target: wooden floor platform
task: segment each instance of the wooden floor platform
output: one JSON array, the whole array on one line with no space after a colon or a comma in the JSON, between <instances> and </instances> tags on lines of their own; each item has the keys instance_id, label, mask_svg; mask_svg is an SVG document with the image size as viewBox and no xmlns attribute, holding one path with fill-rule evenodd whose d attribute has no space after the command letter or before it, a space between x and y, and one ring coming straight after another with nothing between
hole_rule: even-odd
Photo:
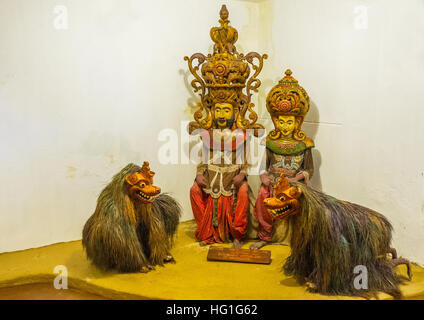
<instances>
[{"instance_id":1,"label":"wooden floor platform","mask_svg":"<svg viewBox=\"0 0 424 320\"><path fill-rule=\"evenodd\" d=\"M300 286L293 278L285 276L281 271L284 260L290 252L290 247L279 245L272 245L262 248L271 251L271 264L259 264L212 261L207 261L208 246L202 247L194 240L195 222L189 221L180 224L173 252L176 263L157 268L149 273L121 274L100 271L87 260L80 241L61 243L39 248L0 254L0 288L13 287L13 289L0 289L0 299L37 299L98 299L102 298L115 299L249 299L357 299L343 296L326 296L308 292L304 286ZM400 287L406 299L424 299L424 269L413 264L413 280ZM58 296L54 294L53 281L56 276L54 270L57 265L66 266L68 273L68 285L71 291L57 290ZM399 272L406 275L405 266L399 266ZM385 294L380 294L379 299L390 299L391 297ZM35 287L15 287L36 283ZM248 249L250 243L244 243L243 248ZM31 294L25 292L32 289ZM223 247L231 247L227 244Z\"/></svg>"}]
</instances>

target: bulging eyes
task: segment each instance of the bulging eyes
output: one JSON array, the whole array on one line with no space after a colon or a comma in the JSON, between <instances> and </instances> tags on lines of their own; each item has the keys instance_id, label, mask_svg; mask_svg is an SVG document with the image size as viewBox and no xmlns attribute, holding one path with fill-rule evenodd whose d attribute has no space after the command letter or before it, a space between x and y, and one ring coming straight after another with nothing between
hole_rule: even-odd
<instances>
[{"instance_id":1,"label":"bulging eyes","mask_svg":"<svg viewBox=\"0 0 424 320\"><path fill-rule=\"evenodd\" d=\"M141 183L140 186L142 188L143 188L147 185L145 183Z\"/></svg>"},{"instance_id":2,"label":"bulging eyes","mask_svg":"<svg viewBox=\"0 0 424 320\"><path fill-rule=\"evenodd\" d=\"M281 201L285 201L285 197L283 196L281 196L280 199Z\"/></svg>"}]
</instances>

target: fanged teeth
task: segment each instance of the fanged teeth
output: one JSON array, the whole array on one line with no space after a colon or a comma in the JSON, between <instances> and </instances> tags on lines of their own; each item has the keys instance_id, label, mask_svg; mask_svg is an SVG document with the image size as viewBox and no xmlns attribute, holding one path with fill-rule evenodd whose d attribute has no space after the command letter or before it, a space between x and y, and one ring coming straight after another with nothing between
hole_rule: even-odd
<instances>
[{"instance_id":1,"label":"fanged teeth","mask_svg":"<svg viewBox=\"0 0 424 320\"><path fill-rule=\"evenodd\" d=\"M277 209L270 210L272 211L270 212L274 215L278 215L285 212L289 210L289 206L287 204L287 206Z\"/></svg>"},{"instance_id":2,"label":"fanged teeth","mask_svg":"<svg viewBox=\"0 0 424 320\"><path fill-rule=\"evenodd\" d=\"M140 190L139 189L139 193L138 191L139 195L140 195L147 200L151 200L154 198L152 197L147 195Z\"/></svg>"}]
</instances>

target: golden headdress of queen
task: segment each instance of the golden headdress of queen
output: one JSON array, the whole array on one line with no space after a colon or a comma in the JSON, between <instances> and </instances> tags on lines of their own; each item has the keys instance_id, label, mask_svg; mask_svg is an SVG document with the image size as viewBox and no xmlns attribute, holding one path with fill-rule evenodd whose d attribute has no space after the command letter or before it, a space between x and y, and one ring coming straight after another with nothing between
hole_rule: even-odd
<instances>
[{"instance_id":1,"label":"golden headdress of queen","mask_svg":"<svg viewBox=\"0 0 424 320\"><path fill-rule=\"evenodd\" d=\"M293 134L293 138L300 141L304 140L306 136L304 132L301 129L304 119L304 118L309 110L310 104L309 96L308 95L304 88L299 85L297 80L292 75L292 71L288 68L285 72L285 76L280 80L278 84L271 89L267 96L266 103L267 110L270 114L276 128L275 122L280 115L287 116L295 116L296 122L296 128ZM281 132L275 129L268 134L269 138L274 140L280 138Z\"/></svg>"},{"instance_id":2,"label":"golden headdress of queen","mask_svg":"<svg viewBox=\"0 0 424 320\"><path fill-rule=\"evenodd\" d=\"M199 107L194 114L194 121L189 123L189 132L191 133L197 129L210 129L214 128L214 124L212 114L212 108L218 103L230 103L233 107L235 120L231 129L254 129L256 136L258 133L257 129L263 129L264 127L256 122L258 117L256 112L253 109L255 104L251 103L252 92L256 92L261 84L260 80L256 78L262 69L263 65L263 60L267 58L266 54L261 55L255 52L251 52L245 55L237 52L235 45L234 45L238 38L238 33L236 29L230 26L228 18L229 14L225 5L223 5L220 11L220 27L213 27L210 31L210 36L214 43L213 53L206 56L201 53L196 53L189 57L183 57L188 63L189 69L195 79L191 80L191 85L194 89L194 92L198 92L201 99L198 105ZM254 72L252 76L249 77L251 70L249 64L251 65ZM197 64L193 65L194 60L197 60ZM256 57L258 64L254 63ZM248 119L245 118L248 112ZM200 68L200 75L198 72Z\"/></svg>"}]
</instances>

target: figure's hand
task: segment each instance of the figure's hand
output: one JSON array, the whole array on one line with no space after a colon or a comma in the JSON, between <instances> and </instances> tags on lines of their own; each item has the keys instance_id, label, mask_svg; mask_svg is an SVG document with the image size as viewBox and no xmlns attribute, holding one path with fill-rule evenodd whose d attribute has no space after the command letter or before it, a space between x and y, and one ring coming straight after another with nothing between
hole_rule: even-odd
<instances>
[{"instance_id":1,"label":"figure's hand","mask_svg":"<svg viewBox=\"0 0 424 320\"><path fill-rule=\"evenodd\" d=\"M269 176L265 173L264 173L260 175L260 179L263 185L268 187L270 184L272 180L270 176Z\"/></svg>"},{"instance_id":2,"label":"figure's hand","mask_svg":"<svg viewBox=\"0 0 424 320\"><path fill-rule=\"evenodd\" d=\"M207 184L206 183L206 179L202 174L198 174L195 179L196 183L202 188L206 188Z\"/></svg>"},{"instance_id":3,"label":"figure's hand","mask_svg":"<svg viewBox=\"0 0 424 320\"><path fill-rule=\"evenodd\" d=\"M295 177L291 178L286 179L290 182L297 182L305 178L305 176L304 176L302 171L300 172L298 172Z\"/></svg>"},{"instance_id":4,"label":"figure's hand","mask_svg":"<svg viewBox=\"0 0 424 320\"><path fill-rule=\"evenodd\" d=\"M236 175L233 179L233 183L236 188L239 188L245 179L246 175L245 173L240 173Z\"/></svg>"}]
</instances>

